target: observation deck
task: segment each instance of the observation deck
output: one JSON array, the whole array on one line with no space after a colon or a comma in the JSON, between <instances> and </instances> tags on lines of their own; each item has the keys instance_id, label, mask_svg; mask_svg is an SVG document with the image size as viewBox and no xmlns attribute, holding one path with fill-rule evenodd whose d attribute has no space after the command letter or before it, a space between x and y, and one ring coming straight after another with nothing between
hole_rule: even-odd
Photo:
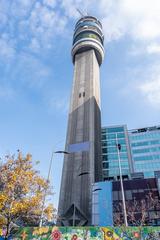
<instances>
[{"instance_id":1,"label":"observation deck","mask_svg":"<svg viewBox=\"0 0 160 240\"><path fill-rule=\"evenodd\" d=\"M76 54L80 53L93 49L95 50L95 53L99 64L100 66L102 62L104 57L104 50L103 46L104 40L104 36L102 30L102 26L99 20L96 18L92 16L86 16L82 18L76 23L73 39L72 55L73 63L74 63Z\"/></svg>"}]
</instances>

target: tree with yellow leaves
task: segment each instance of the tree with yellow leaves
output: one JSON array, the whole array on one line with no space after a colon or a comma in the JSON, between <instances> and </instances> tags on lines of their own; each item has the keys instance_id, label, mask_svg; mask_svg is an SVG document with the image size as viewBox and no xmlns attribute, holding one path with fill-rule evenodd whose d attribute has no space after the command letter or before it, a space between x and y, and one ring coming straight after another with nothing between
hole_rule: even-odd
<instances>
[{"instance_id":1,"label":"tree with yellow leaves","mask_svg":"<svg viewBox=\"0 0 160 240\"><path fill-rule=\"evenodd\" d=\"M27 154L24 158L20 152L19 152L17 157L11 156L6 156L5 163L0 166L0 228L5 227L6 229L6 239L10 232L13 226L34 226L38 225L41 217L42 208L43 200L46 194L48 195L51 194L49 182L39 175L37 171L33 169L33 164L31 155ZM49 204L48 206L45 206L43 217L44 221L52 219L54 211L53 206Z\"/></svg>"}]
</instances>

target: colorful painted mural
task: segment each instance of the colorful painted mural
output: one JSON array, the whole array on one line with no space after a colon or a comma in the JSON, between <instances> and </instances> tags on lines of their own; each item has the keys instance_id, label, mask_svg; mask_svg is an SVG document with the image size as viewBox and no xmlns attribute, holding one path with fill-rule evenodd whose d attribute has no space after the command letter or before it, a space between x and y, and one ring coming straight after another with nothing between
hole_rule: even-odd
<instances>
[{"instance_id":1,"label":"colorful painted mural","mask_svg":"<svg viewBox=\"0 0 160 240\"><path fill-rule=\"evenodd\" d=\"M12 234L8 239L11 240L160 240L160 227L142 227L144 228L136 227L127 227L129 228L122 227L116 228L110 227L80 227L82 228L74 227L58 227L54 226L56 227L45 227L37 228L31 227L21 228L14 232ZM1 230L0 231L0 239L4 239L4 235L3 237L5 231Z\"/></svg>"}]
</instances>

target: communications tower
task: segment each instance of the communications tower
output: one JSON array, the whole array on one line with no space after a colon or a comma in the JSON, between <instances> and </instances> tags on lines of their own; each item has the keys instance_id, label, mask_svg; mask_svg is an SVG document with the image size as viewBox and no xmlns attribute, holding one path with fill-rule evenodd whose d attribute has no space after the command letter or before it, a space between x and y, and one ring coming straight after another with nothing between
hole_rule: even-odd
<instances>
[{"instance_id":1,"label":"communications tower","mask_svg":"<svg viewBox=\"0 0 160 240\"><path fill-rule=\"evenodd\" d=\"M72 57L74 66L74 74L71 98L68 122L68 127L66 141L66 150L70 153L64 156L64 160L59 201L58 215L59 217L58 224L64 226L82 226L91 224L92 192L92 185L94 182L101 181L102 173L101 146L101 122L100 99L100 78L99 69L104 57L104 51L103 44L104 38L100 21L96 18L92 16L83 16L76 24L73 37Z\"/></svg>"}]
</instances>

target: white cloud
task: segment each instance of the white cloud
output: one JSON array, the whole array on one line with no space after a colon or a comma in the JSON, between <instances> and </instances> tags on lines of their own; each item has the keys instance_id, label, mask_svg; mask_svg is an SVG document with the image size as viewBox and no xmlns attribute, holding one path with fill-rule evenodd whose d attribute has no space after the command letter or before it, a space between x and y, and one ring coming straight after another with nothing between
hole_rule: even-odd
<instances>
[{"instance_id":1,"label":"white cloud","mask_svg":"<svg viewBox=\"0 0 160 240\"><path fill-rule=\"evenodd\" d=\"M158 0L140 0L142 1L134 0L129 1L127 0L123 0L122 3L123 8L126 15L130 21L133 27L133 29L131 28L130 30L133 35L134 38L145 39L151 39L160 36L160 31L159 27L160 19L160 13L159 15L160 9L160 1Z\"/></svg>"},{"instance_id":2,"label":"white cloud","mask_svg":"<svg viewBox=\"0 0 160 240\"><path fill-rule=\"evenodd\" d=\"M38 52L40 48L40 45L37 39L36 38L32 38L31 41L30 46L29 46L31 50L35 51L33 52Z\"/></svg>"},{"instance_id":3,"label":"white cloud","mask_svg":"<svg viewBox=\"0 0 160 240\"><path fill-rule=\"evenodd\" d=\"M125 68L125 72L123 76L119 76L118 82L115 81L115 87L114 85L115 90L117 90L121 97L124 97L124 101L128 100L127 101L142 105L146 107L146 106L151 108L149 109L156 109L160 110L160 61L154 61L152 64L148 63L144 65L134 66Z\"/></svg>"},{"instance_id":4,"label":"white cloud","mask_svg":"<svg viewBox=\"0 0 160 240\"><path fill-rule=\"evenodd\" d=\"M109 38L110 40L110 35L112 36L112 25L107 24L107 23L112 17L113 26L115 22L117 22L115 27L117 30L117 32L120 32L119 36L124 36L122 35L126 34L130 35L133 39L144 41L142 40L151 40L160 37L160 27L159 29L160 21L160 1L158 0L140 0L142 1L136 0L122 0L120 1L113 1L113 3L111 7L108 16L106 13L105 20L106 24L105 25L105 30L109 28L110 30ZM107 9L107 4L106 7Z\"/></svg>"},{"instance_id":5,"label":"white cloud","mask_svg":"<svg viewBox=\"0 0 160 240\"><path fill-rule=\"evenodd\" d=\"M77 8L80 8L80 10L83 9L83 11L86 7L87 1L77 0L62 0L61 2L61 6L64 10L65 11L65 15L70 18L75 18L75 19L79 17L80 17L80 15L77 10Z\"/></svg>"},{"instance_id":6,"label":"white cloud","mask_svg":"<svg viewBox=\"0 0 160 240\"><path fill-rule=\"evenodd\" d=\"M147 71L146 69L146 72L145 81L144 81L141 83L139 83L138 88L139 89L141 93L145 98L153 107L160 108L160 64L157 64Z\"/></svg>"},{"instance_id":7,"label":"white cloud","mask_svg":"<svg viewBox=\"0 0 160 240\"><path fill-rule=\"evenodd\" d=\"M54 46L53 41L56 37L58 35L59 35L64 32L65 28L66 23L67 25L67 20L64 16L60 16L59 12L56 11L52 9L48 8L47 2L46 1L44 6L41 2L36 2L36 3L30 14L29 18L26 20L21 21L19 25L20 27L20 31L22 34L22 36L26 36L23 38L27 38L26 33L26 31L28 35L31 40L29 45L31 49L33 48L34 51L42 48L48 48L48 46ZM50 2L52 5L53 6L53 2Z\"/></svg>"},{"instance_id":8,"label":"white cloud","mask_svg":"<svg viewBox=\"0 0 160 240\"><path fill-rule=\"evenodd\" d=\"M13 0L12 2L1 0L0 3L0 7L1 11L0 20L3 26L7 27L3 29L8 29L10 35L16 34L14 37L18 42L28 38L31 41L26 41L29 47L33 46L33 50L36 46L43 47L47 47L51 42L53 46L53 40L57 35L61 34L65 37L64 31L68 30L66 26L70 20L74 18L76 20L81 16L76 9L79 8L83 13L87 12L96 16L102 21L106 42L121 38L127 35L131 37L134 40L145 43L149 46L155 42L160 38L160 0L99 0L98 5L96 0L90 0L86 1L80 0L64 0L60 1L52 0L44 0L40 1L36 0ZM70 34L73 34L73 29L70 29Z\"/></svg>"},{"instance_id":9,"label":"white cloud","mask_svg":"<svg viewBox=\"0 0 160 240\"><path fill-rule=\"evenodd\" d=\"M147 52L151 54L155 53L158 54L160 53L160 44L156 43L153 43L147 46Z\"/></svg>"},{"instance_id":10,"label":"white cloud","mask_svg":"<svg viewBox=\"0 0 160 240\"><path fill-rule=\"evenodd\" d=\"M103 26L105 34L106 41L111 41L115 39L119 39L125 35L130 35L134 39L143 41L144 40L151 40L160 37L160 4L160 0L124 0L99 0L97 5L97 1L93 0L84 1L80 0L75 1L71 0L63 0L62 5L66 12L69 17L77 17L76 8L85 9L87 8L89 13L94 15L100 18L103 23Z\"/></svg>"},{"instance_id":11,"label":"white cloud","mask_svg":"<svg viewBox=\"0 0 160 240\"><path fill-rule=\"evenodd\" d=\"M45 4L45 5L50 7L53 8L56 6L57 1L55 0L43 0L43 4Z\"/></svg>"},{"instance_id":12,"label":"white cloud","mask_svg":"<svg viewBox=\"0 0 160 240\"><path fill-rule=\"evenodd\" d=\"M0 39L0 55L1 61L10 60L12 60L14 58L15 54L14 41L8 39L8 36L5 34L3 34Z\"/></svg>"},{"instance_id":13,"label":"white cloud","mask_svg":"<svg viewBox=\"0 0 160 240\"><path fill-rule=\"evenodd\" d=\"M22 53L18 54L20 55L17 54L15 59L13 62L12 66L9 65L9 70L7 64L4 68L5 70L5 67L8 69L3 71L5 72L3 76L2 81L6 83L14 86L14 84L16 85L17 89L25 89L25 92L32 90L41 93L44 91L49 81L53 75L53 70L49 67L39 59L30 54Z\"/></svg>"},{"instance_id":14,"label":"white cloud","mask_svg":"<svg viewBox=\"0 0 160 240\"><path fill-rule=\"evenodd\" d=\"M160 108L160 75L159 78L156 79L151 81L145 82L142 86L141 84L140 89L143 94L147 99L152 106Z\"/></svg>"},{"instance_id":15,"label":"white cloud","mask_svg":"<svg viewBox=\"0 0 160 240\"><path fill-rule=\"evenodd\" d=\"M32 7L36 0L13 0L11 4L10 5L10 18L12 15L15 19L19 18L17 19L21 18L20 19L28 16L29 12L31 11Z\"/></svg>"},{"instance_id":16,"label":"white cloud","mask_svg":"<svg viewBox=\"0 0 160 240\"><path fill-rule=\"evenodd\" d=\"M54 46L53 40L57 37L55 36L62 34L65 29L67 22L67 18L59 12L61 12L60 8L55 10L57 1L53 0L44 0L40 1L36 0L16 0L10 1L0 0L0 20L1 24L0 29L0 34L7 34L12 41L14 41L15 45L23 49L27 50L27 48L34 51L41 52L41 48L48 48L48 46Z\"/></svg>"},{"instance_id":17,"label":"white cloud","mask_svg":"<svg viewBox=\"0 0 160 240\"><path fill-rule=\"evenodd\" d=\"M133 56L137 56L143 54L160 54L160 43L152 41L153 42L147 43L149 42L144 43L146 42L142 43L137 43L137 44L135 43L131 46L129 51L128 52L129 54Z\"/></svg>"}]
</instances>

